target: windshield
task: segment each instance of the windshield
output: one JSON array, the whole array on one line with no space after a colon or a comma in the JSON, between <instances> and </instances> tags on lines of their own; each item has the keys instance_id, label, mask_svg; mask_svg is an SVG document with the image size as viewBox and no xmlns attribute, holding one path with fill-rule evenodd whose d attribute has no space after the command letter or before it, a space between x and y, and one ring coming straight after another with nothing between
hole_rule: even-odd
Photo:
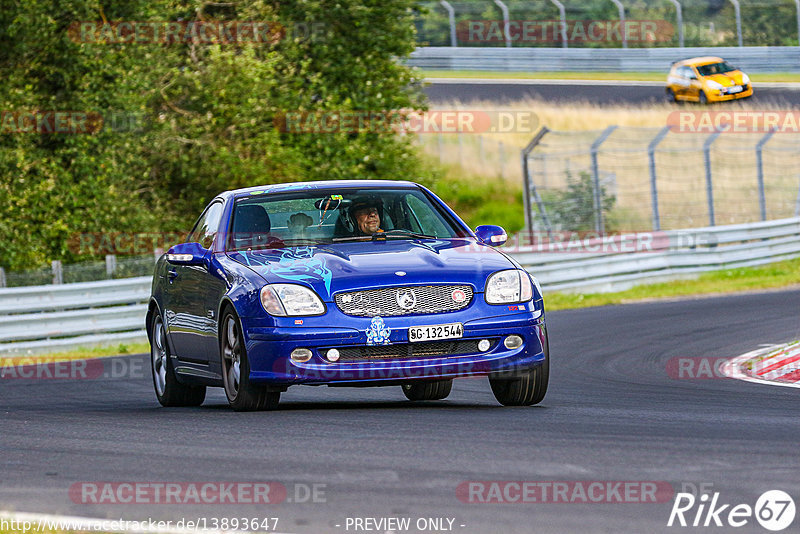
<instances>
[{"instance_id":1,"label":"windshield","mask_svg":"<svg viewBox=\"0 0 800 534\"><path fill-rule=\"evenodd\" d=\"M736 70L735 68L726 62L721 62L697 66L696 68L701 76L708 76L716 74L720 74L730 72Z\"/></svg>"},{"instance_id":2,"label":"windshield","mask_svg":"<svg viewBox=\"0 0 800 534\"><path fill-rule=\"evenodd\" d=\"M363 188L331 189L306 190L288 193L269 193L237 199L234 206L231 234L227 242L227 250L238 250L250 248L272 248L352 241L367 241L375 239L416 239L464 237L468 235L453 218L421 190L416 188L395 188L389 189Z\"/></svg>"}]
</instances>

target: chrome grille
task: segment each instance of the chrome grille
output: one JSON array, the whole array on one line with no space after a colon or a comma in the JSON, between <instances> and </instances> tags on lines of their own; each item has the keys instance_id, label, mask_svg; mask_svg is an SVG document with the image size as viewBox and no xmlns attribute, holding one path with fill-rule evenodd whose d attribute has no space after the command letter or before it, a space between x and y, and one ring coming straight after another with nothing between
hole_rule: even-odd
<instances>
[{"instance_id":1,"label":"chrome grille","mask_svg":"<svg viewBox=\"0 0 800 534\"><path fill-rule=\"evenodd\" d=\"M427 286L405 286L341 293L336 294L334 298L337 306L343 313L354 316L370 317L379 316L397 316L417 314L433 314L460 310L468 306L472 299L473 293L472 288L467 285L429 285ZM458 291L463 292L464 298L463 302L458 302L452 297Z\"/></svg>"},{"instance_id":2,"label":"chrome grille","mask_svg":"<svg viewBox=\"0 0 800 534\"><path fill-rule=\"evenodd\" d=\"M481 353L478 349L479 339L458 339L441 341L414 343L407 343L373 346L338 347L340 357L337 363L354 362L374 360L400 359L426 357L442 357ZM490 339L490 350L496 346L498 339ZM328 350L323 348L319 352L323 354Z\"/></svg>"}]
</instances>

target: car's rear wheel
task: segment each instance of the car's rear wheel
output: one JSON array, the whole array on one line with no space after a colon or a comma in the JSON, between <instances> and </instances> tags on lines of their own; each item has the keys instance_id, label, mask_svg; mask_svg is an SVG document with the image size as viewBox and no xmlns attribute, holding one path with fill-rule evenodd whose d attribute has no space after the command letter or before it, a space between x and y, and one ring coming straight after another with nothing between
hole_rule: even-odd
<instances>
[{"instance_id":1,"label":"car's rear wheel","mask_svg":"<svg viewBox=\"0 0 800 534\"><path fill-rule=\"evenodd\" d=\"M155 392L160 405L167 407L190 406L198 406L202 404L205 398L206 386L190 386L180 383L175 375L167 343L166 332L162 318L158 313L154 313L151 324L151 367Z\"/></svg>"},{"instance_id":2,"label":"car's rear wheel","mask_svg":"<svg viewBox=\"0 0 800 534\"><path fill-rule=\"evenodd\" d=\"M549 378L549 342L546 329L543 346L544 360L542 364L518 377L512 378L489 378L491 388L496 400L505 406L528 406L540 403L543 399L547 391Z\"/></svg>"},{"instance_id":3,"label":"car's rear wheel","mask_svg":"<svg viewBox=\"0 0 800 534\"><path fill-rule=\"evenodd\" d=\"M405 396L412 401L439 400L445 399L450 393L452 389L452 379L442 380L403 384L402 389Z\"/></svg>"},{"instance_id":4,"label":"car's rear wheel","mask_svg":"<svg viewBox=\"0 0 800 534\"><path fill-rule=\"evenodd\" d=\"M232 408L237 411L250 411L271 410L278 407L281 392L268 391L265 387L253 384L250 380L250 368L241 328L236 316L232 311L227 310L223 318L220 340L221 346L222 370L224 387L227 398Z\"/></svg>"},{"instance_id":5,"label":"car's rear wheel","mask_svg":"<svg viewBox=\"0 0 800 534\"><path fill-rule=\"evenodd\" d=\"M676 95L672 89L670 88L669 87L666 91L667 97L670 102L677 103L678 101Z\"/></svg>"}]
</instances>

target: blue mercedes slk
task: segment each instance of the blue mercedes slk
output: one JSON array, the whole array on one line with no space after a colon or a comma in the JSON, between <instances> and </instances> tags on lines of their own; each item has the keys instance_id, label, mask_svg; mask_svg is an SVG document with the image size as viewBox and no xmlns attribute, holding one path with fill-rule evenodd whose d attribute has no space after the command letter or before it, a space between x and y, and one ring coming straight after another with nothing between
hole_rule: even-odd
<instances>
[{"instance_id":1,"label":"blue mercedes slk","mask_svg":"<svg viewBox=\"0 0 800 534\"><path fill-rule=\"evenodd\" d=\"M531 405L541 402L548 388L549 350L541 290L536 280L513 259L495 248L508 239L499 226L479 226L474 232L438 197L417 183L396 181L329 181L274 185L222 192L208 205L184 243L175 245L157 261L146 323L150 343L154 387L159 402L165 406L200 406L208 386L223 387L234 410L276 409L281 393L293 385L362 386L401 386L406 397L413 401L443 399L450 394L453 378L488 376L495 398L503 405Z\"/></svg>"}]
</instances>

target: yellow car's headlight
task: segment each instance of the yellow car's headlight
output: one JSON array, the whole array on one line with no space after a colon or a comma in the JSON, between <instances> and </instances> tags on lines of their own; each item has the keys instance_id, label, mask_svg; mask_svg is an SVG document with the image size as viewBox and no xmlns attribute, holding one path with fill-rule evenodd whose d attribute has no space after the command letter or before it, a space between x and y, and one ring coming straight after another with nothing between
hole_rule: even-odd
<instances>
[{"instance_id":1,"label":"yellow car's headlight","mask_svg":"<svg viewBox=\"0 0 800 534\"><path fill-rule=\"evenodd\" d=\"M706 86L710 89L715 90L719 90L723 89L723 85L715 81L711 80L707 80L706 82Z\"/></svg>"}]
</instances>

